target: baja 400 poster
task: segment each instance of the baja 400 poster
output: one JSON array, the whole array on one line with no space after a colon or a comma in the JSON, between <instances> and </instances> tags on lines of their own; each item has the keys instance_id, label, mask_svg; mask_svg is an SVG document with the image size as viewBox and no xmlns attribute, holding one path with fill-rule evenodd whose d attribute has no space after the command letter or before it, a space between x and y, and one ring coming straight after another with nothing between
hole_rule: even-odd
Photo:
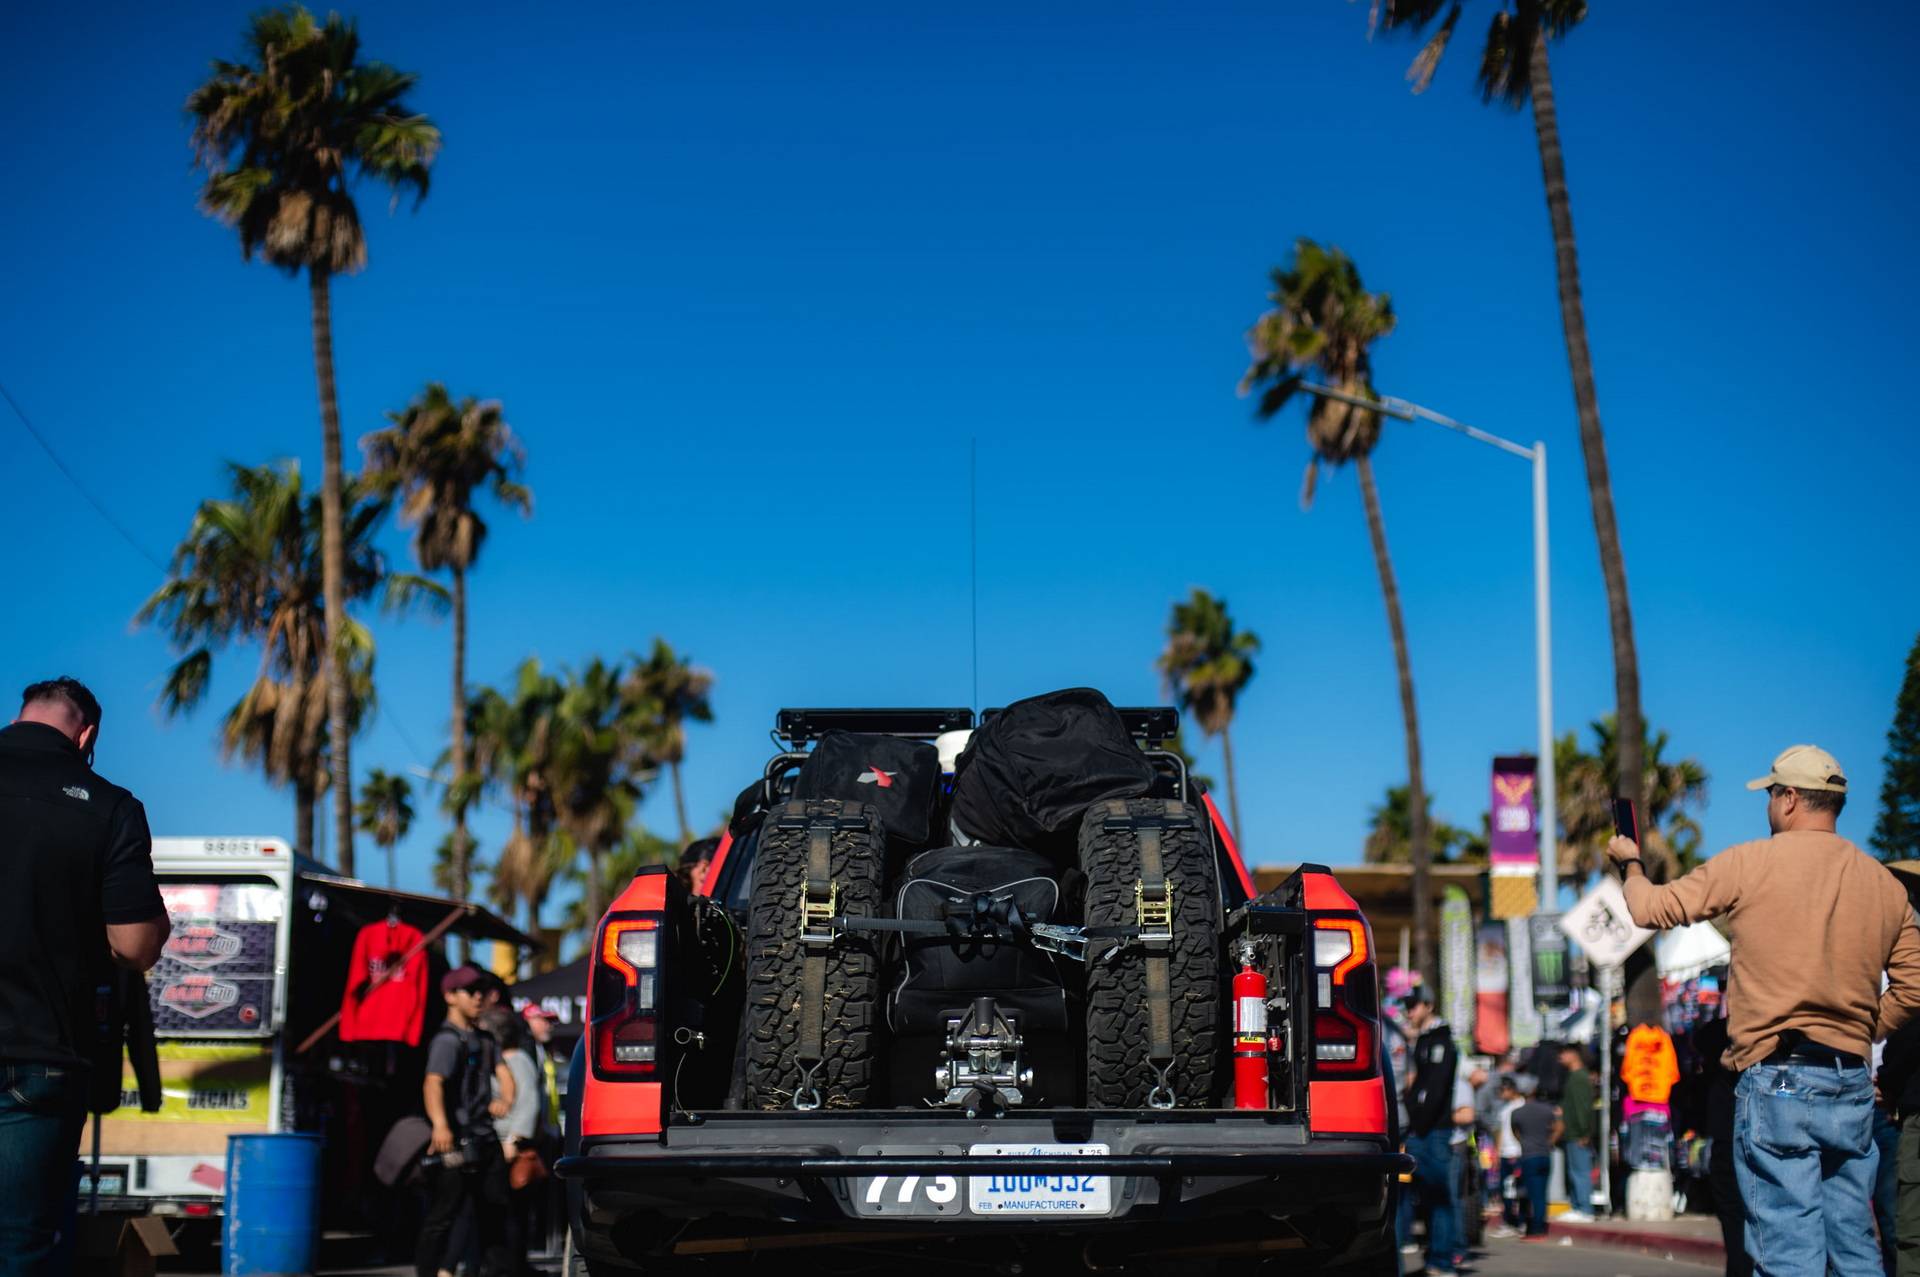
<instances>
[{"instance_id":1,"label":"baja 400 poster","mask_svg":"<svg viewBox=\"0 0 1920 1277\"><path fill-rule=\"evenodd\" d=\"M271 1030L274 968L279 925L285 903L281 892L269 883L230 882L161 883L160 890L173 930L148 980L156 1034L174 1037L265 1033Z\"/></svg>"}]
</instances>

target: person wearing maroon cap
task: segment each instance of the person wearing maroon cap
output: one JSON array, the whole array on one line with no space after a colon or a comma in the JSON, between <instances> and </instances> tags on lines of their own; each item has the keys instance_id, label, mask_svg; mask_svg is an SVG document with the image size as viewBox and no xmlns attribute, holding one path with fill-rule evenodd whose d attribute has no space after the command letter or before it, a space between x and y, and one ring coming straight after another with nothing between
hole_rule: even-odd
<instances>
[{"instance_id":1,"label":"person wearing maroon cap","mask_svg":"<svg viewBox=\"0 0 1920 1277\"><path fill-rule=\"evenodd\" d=\"M476 967L465 965L449 970L440 981L447 1017L429 1043L423 1087L424 1106L430 1125L427 1213L421 1225L415 1257L417 1277L433 1277L452 1268L446 1245L463 1210L471 1204L486 1267L499 1272L507 1262L502 1228L508 1196L506 1167L492 1120L507 1114L514 1096L514 1078L501 1059L498 1042L476 1025L486 980Z\"/></svg>"}]
</instances>

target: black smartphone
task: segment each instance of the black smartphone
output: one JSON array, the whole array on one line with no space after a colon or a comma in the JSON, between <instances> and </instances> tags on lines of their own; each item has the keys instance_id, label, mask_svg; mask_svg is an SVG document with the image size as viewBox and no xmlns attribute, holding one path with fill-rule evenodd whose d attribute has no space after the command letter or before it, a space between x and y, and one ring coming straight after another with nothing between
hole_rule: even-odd
<instances>
[{"instance_id":1,"label":"black smartphone","mask_svg":"<svg viewBox=\"0 0 1920 1277\"><path fill-rule=\"evenodd\" d=\"M1637 818L1634 806L1631 800L1616 798L1612 802L1613 823L1617 835L1638 842Z\"/></svg>"}]
</instances>

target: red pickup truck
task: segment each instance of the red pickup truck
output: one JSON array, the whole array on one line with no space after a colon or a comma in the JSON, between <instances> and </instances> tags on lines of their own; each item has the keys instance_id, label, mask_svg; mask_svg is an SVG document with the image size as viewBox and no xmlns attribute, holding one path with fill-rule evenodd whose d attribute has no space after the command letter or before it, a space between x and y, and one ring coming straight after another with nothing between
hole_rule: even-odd
<instances>
[{"instance_id":1,"label":"red pickup truck","mask_svg":"<svg viewBox=\"0 0 1920 1277\"><path fill-rule=\"evenodd\" d=\"M575 1246L591 1273L714 1271L754 1261L836 1268L878 1261L1021 1272L1040 1264L1108 1272L1273 1271L1394 1274L1393 1198L1404 1170L1383 1070L1373 943L1367 922L1327 869L1311 864L1260 896L1216 807L1158 743L1173 737L1173 710L1119 710L1153 773L1149 792L1092 804L1079 823L1075 858L969 845L902 850L867 803L794 795L811 747L834 731L860 741L924 741L974 725L971 710L782 710L776 733L788 744L747 794L705 880L692 892L664 868L642 872L608 909L593 938L588 1029L573 1062L567 1149L556 1170L568 1181Z\"/></svg>"}]
</instances>

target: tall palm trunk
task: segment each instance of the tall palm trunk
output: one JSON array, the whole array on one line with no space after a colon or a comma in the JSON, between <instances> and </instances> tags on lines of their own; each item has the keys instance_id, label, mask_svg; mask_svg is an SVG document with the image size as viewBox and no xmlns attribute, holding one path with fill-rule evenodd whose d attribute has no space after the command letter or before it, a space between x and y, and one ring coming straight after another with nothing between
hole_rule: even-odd
<instances>
[{"instance_id":1,"label":"tall palm trunk","mask_svg":"<svg viewBox=\"0 0 1920 1277\"><path fill-rule=\"evenodd\" d=\"M1620 794L1644 808L1644 723L1629 597L1584 316L1576 248L1545 37L1536 39L1530 59L1530 86L1548 208L1554 238L1560 302L1594 522L1608 598L1615 670Z\"/></svg>"},{"instance_id":2,"label":"tall palm trunk","mask_svg":"<svg viewBox=\"0 0 1920 1277\"><path fill-rule=\"evenodd\" d=\"M450 740L453 785L462 786L468 771L466 728L466 700L464 690L465 651L467 638L466 577L465 568L456 562L452 567L453 586L452 617L453 646L452 667L452 710ZM451 869L455 899L464 901L470 892L469 873L470 852L466 823L466 804L463 791L453 803L453 848Z\"/></svg>"},{"instance_id":3,"label":"tall palm trunk","mask_svg":"<svg viewBox=\"0 0 1920 1277\"><path fill-rule=\"evenodd\" d=\"M1222 727L1221 734L1228 803L1234 839L1244 840L1245 835L1237 803L1237 784L1229 723ZM1244 856L1244 842L1241 847Z\"/></svg>"},{"instance_id":4,"label":"tall palm trunk","mask_svg":"<svg viewBox=\"0 0 1920 1277\"><path fill-rule=\"evenodd\" d=\"M1401 606L1388 548L1380 504L1369 457L1363 454L1357 461L1367 520L1388 617L1397 670L1407 752L1412 910L1412 958L1428 990L1439 988L1433 929L1433 905L1430 878L1431 859L1420 740L1412 674Z\"/></svg>"},{"instance_id":5,"label":"tall palm trunk","mask_svg":"<svg viewBox=\"0 0 1920 1277\"><path fill-rule=\"evenodd\" d=\"M351 768L349 746L351 730L345 627L341 442L331 339L329 273L317 265L310 270L313 342L323 431L322 504L323 575L327 688L337 869L345 876L354 877Z\"/></svg>"},{"instance_id":6,"label":"tall palm trunk","mask_svg":"<svg viewBox=\"0 0 1920 1277\"><path fill-rule=\"evenodd\" d=\"M589 930L596 927L607 906L605 896L604 851L591 845L588 850L588 876L583 893L587 908Z\"/></svg>"},{"instance_id":7,"label":"tall palm trunk","mask_svg":"<svg viewBox=\"0 0 1920 1277\"><path fill-rule=\"evenodd\" d=\"M1629 597L1585 323L1576 249L1544 29L1535 40L1529 63L1529 83L1549 214L1554 238L1560 304L1573 384L1593 517L1608 601L1616 684L1618 793L1644 811L1644 723ZM1651 955L1638 950L1626 963L1628 1015L1632 1023L1656 1023L1660 1015L1660 992Z\"/></svg>"},{"instance_id":8,"label":"tall palm trunk","mask_svg":"<svg viewBox=\"0 0 1920 1277\"><path fill-rule=\"evenodd\" d=\"M680 759L672 759L669 764L675 807L680 833L680 841L683 848L692 841L685 800L682 780L681 763Z\"/></svg>"},{"instance_id":9,"label":"tall palm trunk","mask_svg":"<svg viewBox=\"0 0 1920 1277\"><path fill-rule=\"evenodd\" d=\"M295 850L298 855L313 857L316 794L314 784L311 780L295 777L294 784L296 803Z\"/></svg>"}]
</instances>

